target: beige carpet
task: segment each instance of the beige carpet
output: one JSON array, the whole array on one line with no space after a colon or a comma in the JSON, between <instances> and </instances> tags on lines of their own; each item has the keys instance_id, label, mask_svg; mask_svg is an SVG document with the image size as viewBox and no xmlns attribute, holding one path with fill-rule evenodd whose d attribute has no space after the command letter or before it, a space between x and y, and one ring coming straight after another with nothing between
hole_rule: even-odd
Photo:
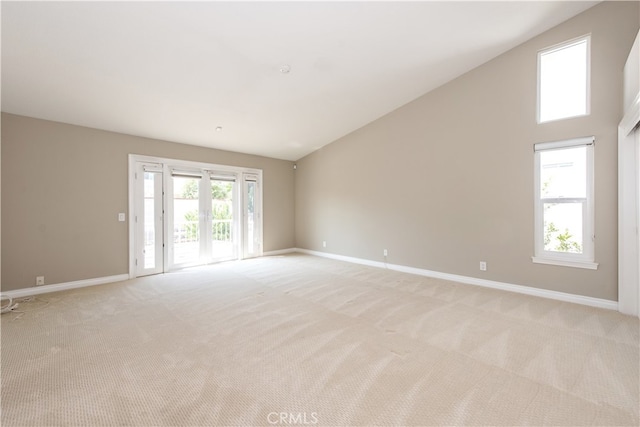
<instances>
[{"instance_id":1,"label":"beige carpet","mask_svg":"<svg viewBox=\"0 0 640 427\"><path fill-rule=\"evenodd\" d=\"M302 255L291 255L215 265L129 281L39 296L1 318L2 426L47 425L362 425L639 425L639 320L610 311L520 295Z\"/></svg>"}]
</instances>

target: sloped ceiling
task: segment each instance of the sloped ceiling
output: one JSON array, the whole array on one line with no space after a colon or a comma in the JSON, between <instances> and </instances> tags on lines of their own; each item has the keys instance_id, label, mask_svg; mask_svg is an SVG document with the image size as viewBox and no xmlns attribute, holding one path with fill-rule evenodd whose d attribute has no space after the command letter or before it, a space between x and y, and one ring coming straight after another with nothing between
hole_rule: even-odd
<instances>
[{"instance_id":1,"label":"sloped ceiling","mask_svg":"<svg viewBox=\"0 0 640 427\"><path fill-rule=\"evenodd\" d=\"M1 2L2 25L2 111L129 134L284 159L297 160L581 12L598 2L558 2L217 2Z\"/></svg>"}]
</instances>

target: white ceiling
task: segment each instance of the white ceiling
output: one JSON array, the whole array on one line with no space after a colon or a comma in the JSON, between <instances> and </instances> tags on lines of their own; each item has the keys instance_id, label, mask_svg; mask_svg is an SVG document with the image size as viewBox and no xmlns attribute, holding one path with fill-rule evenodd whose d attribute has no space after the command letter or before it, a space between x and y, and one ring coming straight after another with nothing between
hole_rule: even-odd
<instances>
[{"instance_id":1,"label":"white ceiling","mask_svg":"<svg viewBox=\"0 0 640 427\"><path fill-rule=\"evenodd\" d=\"M598 2L481 2L59 2L2 2L2 111L12 113L141 136L291 160L295 160L347 134L590 7ZM286 75L279 71L285 63L292 70Z\"/></svg>"}]
</instances>

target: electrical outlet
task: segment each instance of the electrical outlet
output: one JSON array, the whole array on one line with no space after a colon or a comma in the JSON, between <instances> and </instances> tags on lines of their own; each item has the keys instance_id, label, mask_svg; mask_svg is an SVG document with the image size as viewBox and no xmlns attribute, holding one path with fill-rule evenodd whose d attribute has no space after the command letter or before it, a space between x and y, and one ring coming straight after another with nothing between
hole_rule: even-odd
<instances>
[{"instance_id":1,"label":"electrical outlet","mask_svg":"<svg viewBox=\"0 0 640 427\"><path fill-rule=\"evenodd\" d=\"M480 264L480 270L482 271L486 271L487 269L487 263L483 261L481 261Z\"/></svg>"},{"instance_id":2,"label":"electrical outlet","mask_svg":"<svg viewBox=\"0 0 640 427\"><path fill-rule=\"evenodd\" d=\"M37 276L36 279L36 286L41 286L45 284L44 276Z\"/></svg>"},{"instance_id":3,"label":"electrical outlet","mask_svg":"<svg viewBox=\"0 0 640 427\"><path fill-rule=\"evenodd\" d=\"M326 248L327 244L326 241L323 241L322 244L323 248Z\"/></svg>"},{"instance_id":4,"label":"electrical outlet","mask_svg":"<svg viewBox=\"0 0 640 427\"><path fill-rule=\"evenodd\" d=\"M384 249L383 252L383 256L386 257L388 256L388 252L387 249Z\"/></svg>"}]
</instances>

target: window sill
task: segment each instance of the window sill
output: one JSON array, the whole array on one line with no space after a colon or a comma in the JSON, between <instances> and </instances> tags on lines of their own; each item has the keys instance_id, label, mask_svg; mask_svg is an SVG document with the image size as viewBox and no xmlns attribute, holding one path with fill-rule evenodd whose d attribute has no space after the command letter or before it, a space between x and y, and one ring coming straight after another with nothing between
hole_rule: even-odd
<instances>
[{"instance_id":1,"label":"window sill","mask_svg":"<svg viewBox=\"0 0 640 427\"><path fill-rule=\"evenodd\" d=\"M597 270L599 264L594 262L580 261L570 261L553 259L537 257L533 256L531 260L535 263L552 265L570 267Z\"/></svg>"}]
</instances>

